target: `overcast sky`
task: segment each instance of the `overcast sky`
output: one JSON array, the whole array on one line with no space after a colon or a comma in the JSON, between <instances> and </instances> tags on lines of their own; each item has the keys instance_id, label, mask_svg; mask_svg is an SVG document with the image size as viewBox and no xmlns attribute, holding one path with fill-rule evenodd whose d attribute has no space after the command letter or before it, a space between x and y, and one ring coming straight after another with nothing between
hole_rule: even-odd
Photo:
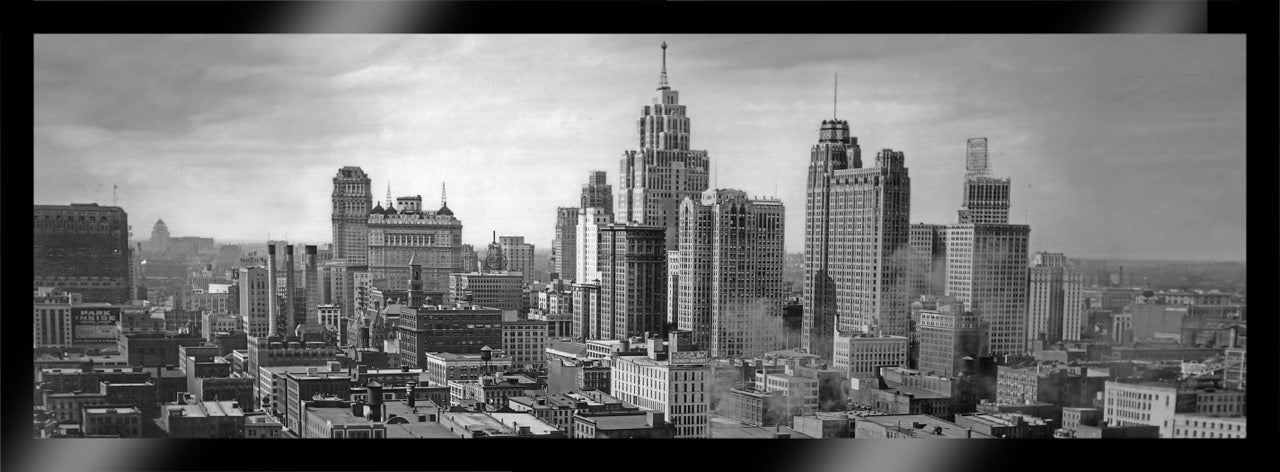
<instances>
[{"instance_id":1,"label":"overcast sky","mask_svg":"<svg viewBox=\"0 0 1280 472\"><path fill-rule=\"evenodd\" d=\"M211 236L223 242L284 239L300 243L329 243L331 180L341 166L360 166L372 177L375 201L385 201L388 182L395 196L422 195L426 208L439 207L441 182L447 182L449 205L464 224L463 241L483 246L491 235L523 235L541 249L550 248L557 206L575 206L589 170L606 170L616 192L621 153L637 146L636 122L658 83L662 41L668 41L668 75L692 121L692 148L708 151L719 186L782 199L787 209L787 250L801 252L807 161L821 121L832 116L832 74L839 71L838 117L849 120L868 164L883 147L904 151L912 182L912 222L953 223L960 202L966 138L989 137L993 173L1012 178L1012 221L1032 224L1032 250L1066 252L1069 256L1243 260L1245 256L1245 44L1243 36L1170 35L959 36L681 35L447 35L35 36L34 203L111 202L114 184L137 239L146 240L156 219L164 218L174 236Z\"/></svg>"}]
</instances>

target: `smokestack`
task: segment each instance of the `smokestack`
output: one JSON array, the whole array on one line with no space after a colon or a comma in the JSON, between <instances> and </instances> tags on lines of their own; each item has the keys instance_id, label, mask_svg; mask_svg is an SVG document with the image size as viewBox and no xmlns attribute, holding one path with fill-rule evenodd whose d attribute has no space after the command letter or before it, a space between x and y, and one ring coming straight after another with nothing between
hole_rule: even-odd
<instances>
[{"instance_id":1,"label":"smokestack","mask_svg":"<svg viewBox=\"0 0 1280 472\"><path fill-rule=\"evenodd\" d=\"M268 252L267 265L268 263L268 292L267 296L268 302L269 331L268 336L275 337L279 335L277 326L280 319L279 308L276 295L277 289L277 279L276 250L275 245L269 243L267 248Z\"/></svg>"}]
</instances>

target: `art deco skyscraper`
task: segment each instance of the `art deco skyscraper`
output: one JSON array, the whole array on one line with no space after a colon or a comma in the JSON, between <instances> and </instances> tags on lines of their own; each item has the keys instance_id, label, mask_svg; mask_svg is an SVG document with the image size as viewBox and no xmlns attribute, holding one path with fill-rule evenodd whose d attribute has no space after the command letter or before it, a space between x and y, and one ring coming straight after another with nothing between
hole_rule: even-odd
<instances>
[{"instance_id":1,"label":"art deco skyscraper","mask_svg":"<svg viewBox=\"0 0 1280 472\"><path fill-rule=\"evenodd\" d=\"M972 138L967 141L966 168L962 206L958 213L958 223L963 224L971 223L982 224L1005 224L1009 223L1010 193L1010 179L992 177L989 165L988 146L988 138Z\"/></svg>"},{"instance_id":2,"label":"art deco skyscraper","mask_svg":"<svg viewBox=\"0 0 1280 472\"><path fill-rule=\"evenodd\" d=\"M987 139L975 138L968 141L966 157L965 198L958 216L959 223L946 228L946 294L964 302L988 324L988 345L992 355L1025 353L1027 346L1027 307L1029 226L1008 224L1009 204L1009 178L992 178L987 155Z\"/></svg>"},{"instance_id":3,"label":"art deco skyscraper","mask_svg":"<svg viewBox=\"0 0 1280 472\"><path fill-rule=\"evenodd\" d=\"M666 311L666 255L664 240L664 228L656 226L610 224L599 228L600 307L598 313L599 322L587 322L592 327L598 325L599 336L604 339L625 339L650 333L662 333L665 327Z\"/></svg>"},{"instance_id":4,"label":"art deco skyscraper","mask_svg":"<svg viewBox=\"0 0 1280 472\"><path fill-rule=\"evenodd\" d=\"M1032 258L1028 276L1029 281L1028 296L1028 326L1027 338L1031 342L1042 338L1048 345L1061 341L1075 341L1080 339L1082 319L1083 302L1081 290L1083 283L1083 272L1070 260L1060 253L1037 252Z\"/></svg>"},{"instance_id":5,"label":"art deco skyscraper","mask_svg":"<svg viewBox=\"0 0 1280 472\"><path fill-rule=\"evenodd\" d=\"M583 185L580 201L580 209L595 208L604 208L608 214L613 212L613 191L612 186L607 183L607 175L606 171L596 170L598 171L591 171L589 175L588 183Z\"/></svg>"},{"instance_id":6,"label":"art deco skyscraper","mask_svg":"<svg viewBox=\"0 0 1280 472\"><path fill-rule=\"evenodd\" d=\"M908 335L910 315L908 264L910 258L909 233L910 183L903 153L886 149L877 154L875 167L863 168L856 138L851 136L847 121L832 119L823 122L818 143L812 147L806 198L804 307L802 343L811 352L829 360L833 353L835 331L847 332L862 331L899 336Z\"/></svg>"},{"instance_id":7,"label":"art deco skyscraper","mask_svg":"<svg viewBox=\"0 0 1280 472\"><path fill-rule=\"evenodd\" d=\"M361 168L349 166L341 168L333 179L332 206L332 259L345 260L348 264L357 266L366 265L368 258L368 220L372 205L371 181Z\"/></svg>"},{"instance_id":8,"label":"art deco skyscraper","mask_svg":"<svg viewBox=\"0 0 1280 472\"><path fill-rule=\"evenodd\" d=\"M718 358L759 356L783 346L782 306L785 298L782 283L783 262L784 208L779 200L750 200L743 191L718 189L705 191L701 200L686 199L680 208L680 243L678 271L678 328L692 332L693 342L697 349L710 351L710 356Z\"/></svg>"},{"instance_id":9,"label":"art deco skyscraper","mask_svg":"<svg viewBox=\"0 0 1280 472\"><path fill-rule=\"evenodd\" d=\"M625 152L621 162L619 197L616 202L615 221L666 227L667 250L676 250L678 246L678 207L685 197L699 199L702 192L708 189L708 159L706 151L690 150L690 120L686 115L685 105L679 104L679 93L668 86L666 70L666 44L663 43L663 64L659 87L652 106L645 106L638 122L639 134L639 149Z\"/></svg>"}]
</instances>

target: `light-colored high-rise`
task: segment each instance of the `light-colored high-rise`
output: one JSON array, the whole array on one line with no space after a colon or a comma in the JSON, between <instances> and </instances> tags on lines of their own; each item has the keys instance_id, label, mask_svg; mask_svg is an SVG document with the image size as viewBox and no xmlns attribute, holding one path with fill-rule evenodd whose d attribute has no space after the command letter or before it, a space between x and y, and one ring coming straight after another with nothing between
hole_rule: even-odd
<instances>
[{"instance_id":1,"label":"light-colored high-rise","mask_svg":"<svg viewBox=\"0 0 1280 472\"><path fill-rule=\"evenodd\" d=\"M371 181L361 168L349 166L340 169L333 180L332 205L332 258L344 260L353 265L365 265L368 257L368 222L372 204Z\"/></svg>"},{"instance_id":2,"label":"light-colored high-rise","mask_svg":"<svg viewBox=\"0 0 1280 472\"><path fill-rule=\"evenodd\" d=\"M270 330L270 302L269 298L273 295L268 282L268 270L264 267L248 267L239 269L238 286L238 294L239 314L242 318L242 324L250 337L266 337Z\"/></svg>"},{"instance_id":3,"label":"light-colored high-rise","mask_svg":"<svg viewBox=\"0 0 1280 472\"><path fill-rule=\"evenodd\" d=\"M535 245L525 242L524 236L499 236L498 242L502 248L502 252L506 258L507 262L507 270L514 272L521 272L523 276L523 282L527 283L533 280Z\"/></svg>"},{"instance_id":4,"label":"light-colored high-rise","mask_svg":"<svg viewBox=\"0 0 1280 472\"><path fill-rule=\"evenodd\" d=\"M719 189L705 191L700 200L686 199L680 207L680 235L678 271L678 328L692 332L694 346L710 351L712 357L754 357L780 348L783 342L782 307L785 296L782 285L784 221L784 206L777 200L750 199L740 190Z\"/></svg>"},{"instance_id":5,"label":"light-colored high-rise","mask_svg":"<svg viewBox=\"0 0 1280 472\"><path fill-rule=\"evenodd\" d=\"M576 232L577 262L575 281L580 284L596 283L600 280L599 257L599 228L612 222L612 214L604 208L591 207L583 209L579 216Z\"/></svg>"},{"instance_id":6,"label":"light-colored high-rise","mask_svg":"<svg viewBox=\"0 0 1280 472\"><path fill-rule=\"evenodd\" d=\"M992 354L1019 354L1027 351L1027 304L1029 237L1030 226L1009 224L1009 179L992 177L988 159L986 138L973 138L967 142L964 202L958 216L958 224L946 228L946 294L964 303L988 324L988 347Z\"/></svg>"},{"instance_id":7,"label":"light-colored high-rise","mask_svg":"<svg viewBox=\"0 0 1280 472\"><path fill-rule=\"evenodd\" d=\"M710 423L711 370L702 357L701 362L689 362L687 357L675 357L694 353L672 353L671 358L664 358L661 354L639 355L621 355L614 357L610 374L611 390L610 394L623 401L651 411L663 412L677 428L675 438L711 438Z\"/></svg>"},{"instance_id":8,"label":"light-colored high-rise","mask_svg":"<svg viewBox=\"0 0 1280 472\"><path fill-rule=\"evenodd\" d=\"M399 197L396 202L385 209L378 203L368 215L368 267L375 285L381 288L400 291L408 290L410 274L409 262L414 259L421 267L423 292L429 297L440 297L448 291L449 274L463 272L461 252L462 224L445 204L437 211L422 210L422 197Z\"/></svg>"},{"instance_id":9,"label":"light-colored high-rise","mask_svg":"<svg viewBox=\"0 0 1280 472\"><path fill-rule=\"evenodd\" d=\"M960 224L950 226L947 231L947 279L946 294L966 304L988 324L988 346L993 354L1019 354L1026 351L1028 250L1029 226L1004 224Z\"/></svg>"},{"instance_id":10,"label":"light-colored high-rise","mask_svg":"<svg viewBox=\"0 0 1280 472\"><path fill-rule=\"evenodd\" d=\"M835 332L872 332L905 337L908 333L910 317L909 241L910 181L902 152L885 149L877 153L875 167L863 167L856 139L850 135L848 122L832 119L823 122L818 143L812 147L806 198L804 317L801 340L810 353L831 359Z\"/></svg>"},{"instance_id":11,"label":"light-colored high-rise","mask_svg":"<svg viewBox=\"0 0 1280 472\"><path fill-rule=\"evenodd\" d=\"M666 229L667 250L678 249L678 207L685 197L697 199L709 186L708 158L706 151L690 150L690 120L686 115L685 105L679 104L679 93L668 86L666 70L666 44L663 42L663 64L658 93L651 106L645 106L638 121L639 149L625 152L621 161L619 192L614 213L616 222L660 226Z\"/></svg>"},{"instance_id":12,"label":"light-colored high-rise","mask_svg":"<svg viewBox=\"0 0 1280 472\"><path fill-rule=\"evenodd\" d=\"M1061 341L1076 341L1080 339L1082 322L1083 300L1082 295L1083 273L1075 264L1061 253L1038 252L1032 258L1028 276L1028 313L1027 336L1029 343L1042 338L1048 345Z\"/></svg>"},{"instance_id":13,"label":"light-colored high-rise","mask_svg":"<svg viewBox=\"0 0 1280 472\"><path fill-rule=\"evenodd\" d=\"M558 207L557 212L557 217L554 237L551 250L551 263L550 272L554 272L559 279L570 281L577 271L577 230L579 214L581 209L577 207Z\"/></svg>"}]
</instances>

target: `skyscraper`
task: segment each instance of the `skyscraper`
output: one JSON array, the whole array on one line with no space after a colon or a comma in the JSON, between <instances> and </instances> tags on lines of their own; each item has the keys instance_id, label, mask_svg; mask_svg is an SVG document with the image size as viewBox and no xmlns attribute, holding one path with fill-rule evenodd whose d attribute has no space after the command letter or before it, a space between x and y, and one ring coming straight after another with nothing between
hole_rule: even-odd
<instances>
[{"instance_id":1,"label":"skyscraper","mask_svg":"<svg viewBox=\"0 0 1280 472\"><path fill-rule=\"evenodd\" d=\"M947 231L947 281L946 294L963 302L989 324L987 345L993 354L1018 354L1026 352L1028 248L1029 226L1004 224L959 224L950 226Z\"/></svg>"},{"instance_id":2,"label":"skyscraper","mask_svg":"<svg viewBox=\"0 0 1280 472\"><path fill-rule=\"evenodd\" d=\"M163 253L167 251L169 244L170 236L171 236L166 224L162 219L158 219L153 228L148 246L148 251L154 253Z\"/></svg>"},{"instance_id":3,"label":"skyscraper","mask_svg":"<svg viewBox=\"0 0 1280 472\"><path fill-rule=\"evenodd\" d=\"M639 134L639 149L625 152L621 162L619 197L616 202L615 222L660 226L666 228L667 250L676 250L678 246L678 207L685 197L697 199L708 187L708 159L706 151L690 150L690 120L685 114L685 106L679 104L679 93L668 86L666 69L666 44L663 42L663 65L659 86L652 106L645 106L638 122Z\"/></svg>"},{"instance_id":4,"label":"skyscraper","mask_svg":"<svg viewBox=\"0 0 1280 472\"><path fill-rule=\"evenodd\" d=\"M657 226L610 224L600 228L599 264L601 276L600 285L599 334L602 339L624 339L634 336L643 336L646 332L661 334L665 326L666 310L666 269L665 228Z\"/></svg>"},{"instance_id":5,"label":"skyscraper","mask_svg":"<svg viewBox=\"0 0 1280 472\"><path fill-rule=\"evenodd\" d=\"M607 175L606 171L599 170L590 172L588 182L583 185L580 200L580 209L593 208L601 208L606 209L606 212L611 214L613 210L613 191L612 186L607 183Z\"/></svg>"},{"instance_id":6,"label":"skyscraper","mask_svg":"<svg viewBox=\"0 0 1280 472\"><path fill-rule=\"evenodd\" d=\"M1061 341L1075 341L1080 339L1082 321L1083 301L1081 289L1083 285L1083 273L1073 262L1060 253L1037 252L1032 258L1028 276L1028 340L1033 342L1038 339L1043 339L1048 345Z\"/></svg>"},{"instance_id":7,"label":"skyscraper","mask_svg":"<svg viewBox=\"0 0 1280 472\"><path fill-rule=\"evenodd\" d=\"M740 190L717 189L704 192L700 200L686 199L680 208L680 233L678 273L678 329L692 331L693 343L698 349L709 350L712 357L750 357L781 348L783 342L782 307L784 296L782 284L784 219L784 208L778 200L751 200Z\"/></svg>"},{"instance_id":8,"label":"skyscraper","mask_svg":"<svg viewBox=\"0 0 1280 472\"><path fill-rule=\"evenodd\" d=\"M558 207L557 212L557 217L552 247L550 272L556 273L558 278L565 280L569 280L573 278L576 272L577 263L576 250L578 218L581 208L573 207Z\"/></svg>"},{"instance_id":9,"label":"skyscraper","mask_svg":"<svg viewBox=\"0 0 1280 472\"><path fill-rule=\"evenodd\" d=\"M1025 353L1028 347L1027 334L1028 247L1030 226L1009 224L1009 179L992 177L988 158L986 138L973 138L967 142L964 201L958 215L958 223L947 228L946 294L963 302L987 324L987 345L993 355Z\"/></svg>"},{"instance_id":10,"label":"skyscraper","mask_svg":"<svg viewBox=\"0 0 1280 472\"><path fill-rule=\"evenodd\" d=\"M533 280L535 245L525 242L524 236L500 236L498 242L502 248L502 252L506 258L507 262L507 270L514 272L521 272L523 275L523 282L527 283Z\"/></svg>"},{"instance_id":11,"label":"skyscraper","mask_svg":"<svg viewBox=\"0 0 1280 472\"><path fill-rule=\"evenodd\" d=\"M33 287L55 287L68 292L82 293L82 302L128 303L133 297L131 270L131 249L128 241L130 230L126 212L120 208L93 204L72 204L68 206L48 205L34 205L33 224Z\"/></svg>"},{"instance_id":12,"label":"skyscraper","mask_svg":"<svg viewBox=\"0 0 1280 472\"><path fill-rule=\"evenodd\" d=\"M462 271L461 241L462 225L444 201L438 211L423 210L421 196L398 198L395 204L385 209L377 203L368 216L368 267L375 285L385 289L401 291L409 288L409 260L414 259L421 265L424 295L440 301L448 290L449 274Z\"/></svg>"},{"instance_id":13,"label":"skyscraper","mask_svg":"<svg viewBox=\"0 0 1280 472\"><path fill-rule=\"evenodd\" d=\"M807 189L805 241L805 315L802 337L806 348L812 353L831 359L835 332L873 332L886 335L906 336L909 330L910 308L908 268L910 257L909 235L910 181L902 152L885 149L876 154L876 166L863 168L856 138L850 136L847 121L835 119L823 122L819 141L812 149Z\"/></svg>"},{"instance_id":14,"label":"skyscraper","mask_svg":"<svg viewBox=\"0 0 1280 472\"><path fill-rule=\"evenodd\" d=\"M238 291L239 315L242 319L242 323L248 335L254 337L265 337L269 335L270 311L270 305L269 298L275 296L270 291L268 280L268 270L264 267L247 267L239 269Z\"/></svg>"},{"instance_id":15,"label":"skyscraper","mask_svg":"<svg viewBox=\"0 0 1280 472\"><path fill-rule=\"evenodd\" d=\"M945 233L947 225L918 223L910 225L909 235L911 251L909 271L911 287L909 295L913 300L922 295L937 297L944 293L945 283L946 241Z\"/></svg>"},{"instance_id":16,"label":"skyscraper","mask_svg":"<svg viewBox=\"0 0 1280 472\"><path fill-rule=\"evenodd\" d=\"M575 278L576 283L581 284L595 283L600 280L599 267L599 231L601 227L607 225L612 219L612 214L603 208L593 207L587 207L580 213L576 233L577 259L577 268Z\"/></svg>"},{"instance_id":17,"label":"skyscraper","mask_svg":"<svg viewBox=\"0 0 1280 472\"><path fill-rule=\"evenodd\" d=\"M958 223L963 224L971 223L980 224L1007 224L1009 220L1010 196L1010 179L992 177L989 162L987 138L972 138L967 141L966 164L966 173L964 185L962 206L958 213Z\"/></svg>"},{"instance_id":18,"label":"skyscraper","mask_svg":"<svg viewBox=\"0 0 1280 472\"><path fill-rule=\"evenodd\" d=\"M361 168L348 166L341 168L333 179L332 206L332 259L342 259L353 265L361 266L368 262L368 222L372 204L371 181Z\"/></svg>"}]
</instances>

